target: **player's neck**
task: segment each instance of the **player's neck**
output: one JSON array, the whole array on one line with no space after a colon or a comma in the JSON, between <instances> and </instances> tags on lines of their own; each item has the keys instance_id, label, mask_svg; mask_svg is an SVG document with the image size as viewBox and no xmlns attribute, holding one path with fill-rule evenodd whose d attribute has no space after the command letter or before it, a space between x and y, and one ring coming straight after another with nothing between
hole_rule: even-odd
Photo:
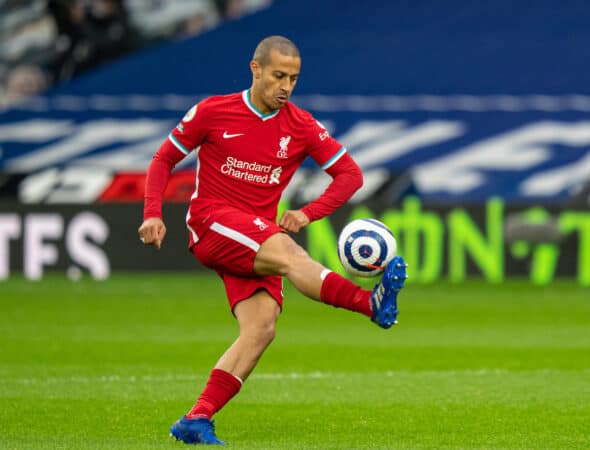
<instances>
[{"instance_id":1,"label":"player's neck","mask_svg":"<svg viewBox=\"0 0 590 450\"><path fill-rule=\"evenodd\" d=\"M270 109L264 102L262 102L260 98L254 94L253 89L254 88L250 88L248 91L249 100L251 104L252 105L263 115L267 115L272 113L277 110L276 109L274 110Z\"/></svg>"}]
</instances>

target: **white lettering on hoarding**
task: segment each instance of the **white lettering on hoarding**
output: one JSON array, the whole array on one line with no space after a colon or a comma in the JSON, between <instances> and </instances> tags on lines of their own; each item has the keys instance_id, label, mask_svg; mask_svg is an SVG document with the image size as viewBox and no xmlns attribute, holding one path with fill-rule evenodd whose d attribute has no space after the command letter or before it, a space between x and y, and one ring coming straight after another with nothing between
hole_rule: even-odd
<instances>
[{"instance_id":1,"label":"white lettering on hoarding","mask_svg":"<svg viewBox=\"0 0 590 450\"><path fill-rule=\"evenodd\" d=\"M88 237L98 244L103 244L109 236L109 229L106 223L101 217L94 213L90 212L82 212L73 218L70 223L66 235L66 248L72 260L83 267L87 268L94 279L106 279L110 273L110 266L109 261L104 252L97 246L88 241Z\"/></svg>"},{"instance_id":2,"label":"white lettering on hoarding","mask_svg":"<svg viewBox=\"0 0 590 450\"><path fill-rule=\"evenodd\" d=\"M24 249L24 273L26 278L37 280L42 278L44 265L55 265L58 260L58 251L55 245L46 241L51 240L56 240L61 237L63 230L63 218L58 214L30 214L25 218Z\"/></svg>"},{"instance_id":3,"label":"white lettering on hoarding","mask_svg":"<svg viewBox=\"0 0 590 450\"><path fill-rule=\"evenodd\" d=\"M21 234L21 222L20 217L16 214L0 214L0 280L8 278L10 271L10 241L19 238Z\"/></svg>"},{"instance_id":4,"label":"white lettering on hoarding","mask_svg":"<svg viewBox=\"0 0 590 450\"><path fill-rule=\"evenodd\" d=\"M93 212L81 212L74 216L67 225L62 215L58 213L33 213L26 215L23 220L18 214L0 214L0 280L7 279L10 275L11 249L10 240L17 240L22 237L23 261L23 272L26 279L37 280L42 278L46 268L56 266L60 259L60 242L65 241L66 256L75 264L67 269L67 273L79 272L81 268L87 270L94 279L106 279L110 274L110 264L106 254L100 245L105 243L110 233L108 225L103 218Z\"/></svg>"},{"instance_id":5,"label":"white lettering on hoarding","mask_svg":"<svg viewBox=\"0 0 590 450\"><path fill-rule=\"evenodd\" d=\"M575 123L545 121L526 125L518 129L483 140L459 149L452 153L422 164L413 170L413 178L421 192L426 193L441 191L458 194L467 192L486 184L486 171L492 170L518 172L538 167L552 159L552 145L557 144L582 148L590 145L590 121L582 121ZM528 195L549 195L550 191L543 190L544 181L540 182L523 181L521 189ZM560 182L555 185L558 190L568 186L565 178L561 178ZM580 180L580 172L570 171L568 175L576 181Z\"/></svg>"}]
</instances>

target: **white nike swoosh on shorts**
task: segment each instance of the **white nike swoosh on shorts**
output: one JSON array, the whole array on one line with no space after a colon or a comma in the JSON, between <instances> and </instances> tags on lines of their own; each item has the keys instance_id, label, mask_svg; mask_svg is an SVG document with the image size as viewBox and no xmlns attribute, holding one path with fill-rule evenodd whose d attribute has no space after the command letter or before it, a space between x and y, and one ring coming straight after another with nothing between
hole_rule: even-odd
<instances>
[{"instance_id":1,"label":"white nike swoosh on shorts","mask_svg":"<svg viewBox=\"0 0 590 450\"><path fill-rule=\"evenodd\" d=\"M224 131L223 138L227 139L236 137L244 135L244 133L230 134L227 133L227 131Z\"/></svg>"}]
</instances>

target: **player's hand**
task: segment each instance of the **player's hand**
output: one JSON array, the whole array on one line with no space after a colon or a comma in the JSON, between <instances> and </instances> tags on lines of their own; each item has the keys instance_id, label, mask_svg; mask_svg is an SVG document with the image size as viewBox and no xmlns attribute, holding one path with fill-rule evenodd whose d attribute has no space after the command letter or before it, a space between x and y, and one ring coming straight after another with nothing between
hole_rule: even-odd
<instances>
[{"instance_id":1,"label":"player's hand","mask_svg":"<svg viewBox=\"0 0 590 450\"><path fill-rule=\"evenodd\" d=\"M286 210L282 216L279 222L279 226L285 230L291 232L298 232L302 228L309 224L310 220L306 214L300 210Z\"/></svg>"},{"instance_id":2,"label":"player's hand","mask_svg":"<svg viewBox=\"0 0 590 450\"><path fill-rule=\"evenodd\" d=\"M144 244L148 245L152 245L159 249L160 249L164 238L166 233L166 227L164 223L160 218L153 217L145 220L139 228L138 230L139 238Z\"/></svg>"}]
</instances>

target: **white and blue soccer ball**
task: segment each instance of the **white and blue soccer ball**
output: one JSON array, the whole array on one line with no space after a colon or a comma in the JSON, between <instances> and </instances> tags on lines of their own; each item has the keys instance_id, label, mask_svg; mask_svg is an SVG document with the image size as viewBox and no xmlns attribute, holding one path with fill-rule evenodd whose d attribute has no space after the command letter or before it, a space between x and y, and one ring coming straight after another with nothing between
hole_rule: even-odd
<instances>
[{"instance_id":1,"label":"white and blue soccer ball","mask_svg":"<svg viewBox=\"0 0 590 450\"><path fill-rule=\"evenodd\" d=\"M386 225L376 219L356 219L347 224L342 230L338 239L338 255L343 266L349 274L362 277L373 277L382 273L387 265L396 256L397 244L394 235Z\"/></svg>"}]
</instances>

